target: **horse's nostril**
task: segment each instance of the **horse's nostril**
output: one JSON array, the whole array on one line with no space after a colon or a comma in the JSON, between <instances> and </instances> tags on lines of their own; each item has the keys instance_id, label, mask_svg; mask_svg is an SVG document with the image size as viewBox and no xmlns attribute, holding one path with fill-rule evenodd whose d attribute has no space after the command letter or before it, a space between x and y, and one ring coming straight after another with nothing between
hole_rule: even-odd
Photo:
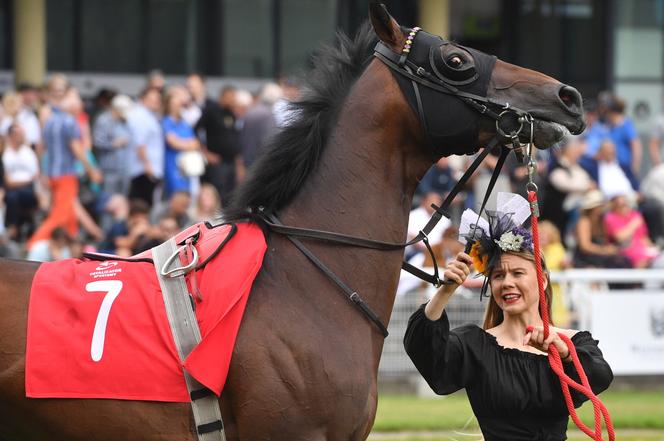
<instances>
[{"instance_id":1,"label":"horse's nostril","mask_svg":"<svg viewBox=\"0 0 664 441\"><path fill-rule=\"evenodd\" d=\"M582 105L582 98L580 93L574 88L570 86L564 85L559 91L559 97L563 104L570 110L576 113L581 113Z\"/></svg>"}]
</instances>

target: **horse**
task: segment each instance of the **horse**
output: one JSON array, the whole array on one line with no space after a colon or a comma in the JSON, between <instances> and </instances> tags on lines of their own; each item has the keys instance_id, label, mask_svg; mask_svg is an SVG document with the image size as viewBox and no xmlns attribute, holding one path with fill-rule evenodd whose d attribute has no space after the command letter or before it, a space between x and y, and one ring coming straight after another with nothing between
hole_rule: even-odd
<instances>
[{"instance_id":1,"label":"horse","mask_svg":"<svg viewBox=\"0 0 664 441\"><path fill-rule=\"evenodd\" d=\"M543 74L522 68L420 31L401 27L380 4L370 3L369 22L354 39L339 35L339 45L322 49L315 58L302 99L293 106L287 124L253 166L224 216L228 219L245 219L248 208L277 213L283 224L331 231L384 241L404 242L409 212L418 181L440 156L471 153L487 145L500 129L488 115L520 108L534 118L524 123L531 128L517 132L521 142L532 140L540 149L551 146L568 132L579 133L584 129L581 95L573 88ZM273 440L365 440L371 431L377 407L377 370L385 336L283 235L266 232L268 248L260 271L254 283L236 341L227 381L219 399L228 439L240 441ZM24 387L26 332L29 292L38 263L4 260L0 264L0 436L12 439L86 440L113 441L196 440L189 404L89 399L26 399ZM365 299L383 325L389 322L400 272L403 250L380 251L306 240L308 249ZM424 69L405 69L411 76L394 71L384 58L390 56L396 66L419 50ZM383 58L371 54L377 42L383 47ZM414 88L418 74L424 79Z\"/></svg>"}]
</instances>

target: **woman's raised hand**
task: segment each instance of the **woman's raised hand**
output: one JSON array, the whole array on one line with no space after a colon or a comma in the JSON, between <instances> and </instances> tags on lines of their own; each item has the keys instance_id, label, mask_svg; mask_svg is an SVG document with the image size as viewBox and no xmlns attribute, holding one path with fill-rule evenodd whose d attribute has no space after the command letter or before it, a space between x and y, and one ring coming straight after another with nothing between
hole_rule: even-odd
<instances>
[{"instance_id":1,"label":"woman's raised hand","mask_svg":"<svg viewBox=\"0 0 664 441\"><path fill-rule=\"evenodd\" d=\"M438 320L441 316L446 305L454 291L466 280L470 272L470 265L472 265L472 260L470 256L464 252L460 252L453 261L449 262L445 269L443 277L445 282L428 303L425 308L425 316L431 320Z\"/></svg>"},{"instance_id":2,"label":"woman's raised hand","mask_svg":"<svg viewBox=\"0 0 664 441\"><path fill-rule=\"evenodd\" d=\"M472 264L472 260L470 256L463 252L457 254L456 258L447 265L443 276L445 281L452 282L444 284L442 289L446 288L450 291L454 291L460 285L464 282L470 273L470 267Z\"/></svg>"}]
</instances>

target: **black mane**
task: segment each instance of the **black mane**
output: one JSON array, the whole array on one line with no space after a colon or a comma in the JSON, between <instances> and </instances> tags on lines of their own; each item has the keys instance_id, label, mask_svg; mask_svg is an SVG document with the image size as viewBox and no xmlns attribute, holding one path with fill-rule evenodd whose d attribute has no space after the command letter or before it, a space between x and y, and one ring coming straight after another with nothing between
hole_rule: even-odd
<instances>
[{"instance_id":1,"label":"black mane","mask_svg":"<svg viewBox=\"0 0 664 441\"><path fill-rule=\"evenodd\" d=\"M364 23L353 40L341 33L337 34L338 45L323 45L312 58L313 69L307 74L303 86L303 97L292 105L294 117L287 126L275 136L250 169L247 179L236 189L229 206L224 212L223 219L230 220L246 218L249 210L262 206L269 212L277 211L290 203L318 163L327 144L330 133L336 122L341 107L352 85L365 69L378 39L369 23Z\"/></svg>"}]
</instances>

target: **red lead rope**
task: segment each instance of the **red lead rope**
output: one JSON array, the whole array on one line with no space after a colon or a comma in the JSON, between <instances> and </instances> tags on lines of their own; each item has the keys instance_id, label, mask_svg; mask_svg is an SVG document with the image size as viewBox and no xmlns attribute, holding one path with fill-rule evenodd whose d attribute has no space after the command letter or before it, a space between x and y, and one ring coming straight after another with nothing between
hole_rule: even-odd
<instances>
[{"instance_id":1,"label":"red lead rope","mask_svg":"<svg viewBox=\"0 0 664 441\"><path fill-rule=\"evenodd\" d=\"M553 371L558 375L569 413L577 427L596 441L603 441L602 432L602 416L606 425L609 441L615 441L615 434L608 410L591 389L588 379L580 362L573 343L566 335L559 333L560 338L566 343L575 368L581 380L581 384L573 380L564 372L563 363L555 345L550 345L548 359ZM531 206L534 253L540 297L540 310L542 318L545 338L549 337L549 324L548 307L543 284L544 279L541 261L541 253L539 241L537 199L536 191L528 190L528 199ZM586 396L592 403L594 411L594 432L581 421L576 412L570 392L570 387Z\"/></svg>"}]
</instances>

